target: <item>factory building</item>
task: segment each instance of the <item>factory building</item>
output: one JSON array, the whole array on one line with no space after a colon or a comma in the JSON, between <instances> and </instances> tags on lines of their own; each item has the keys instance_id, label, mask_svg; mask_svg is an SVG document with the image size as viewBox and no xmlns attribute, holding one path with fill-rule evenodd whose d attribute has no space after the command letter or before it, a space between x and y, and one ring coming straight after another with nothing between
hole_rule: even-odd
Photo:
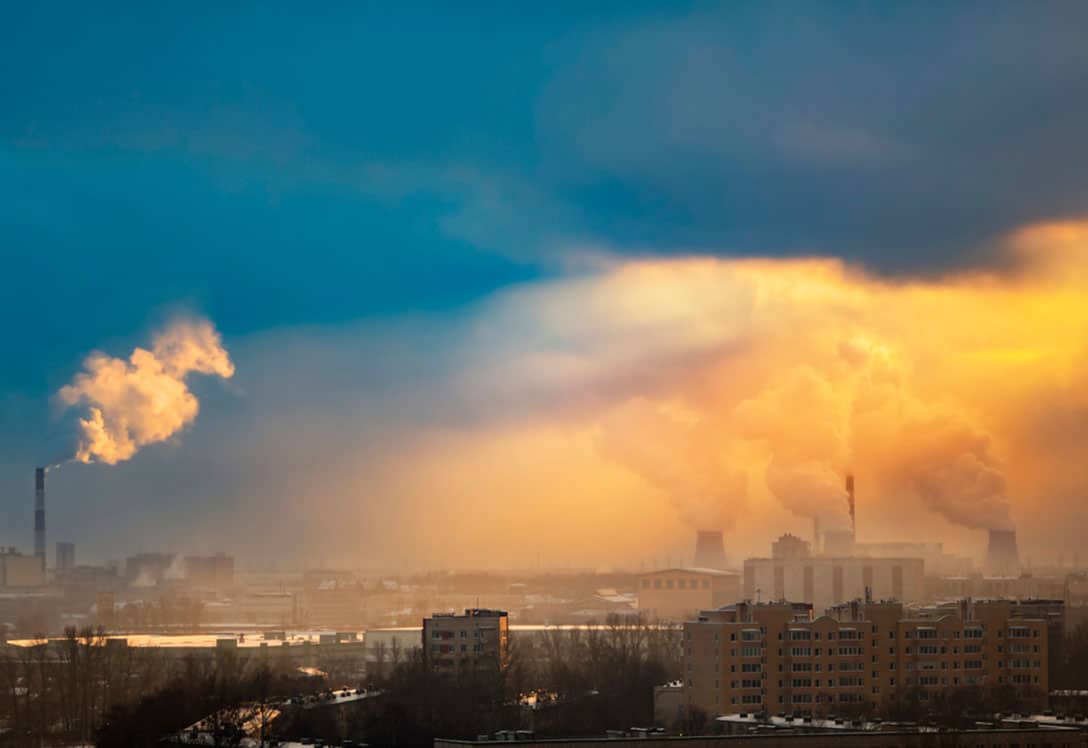
<instances>
[{"instance_id":1,"label":"factory building","mask_svg":"<svg viewBox=\"0 0 1088 748\"><path fill-rule=\"evenodd\" d=\"M431 671L451 675L461 671L480 671L505 669L508 660L509 628L507 611L472 608L465 610L464 615L448 614L437 614L423 620L422 643L425 666Z\"/></svg>"},{"instance_id":2,"label":"factory building","mask_svg":"<svg viewBox=\"0 0 1088 748\"><path fill-rule=\"evenodd\" d=\"M29 556L21 554L14 548L0 548L0 587L7 588L26 588L39 587L45 584L45 574L41 560L37 555Z\"/></svg>"},{"instance_id":3,"label":"factory building","mask_svg":"<svg viewBox=\"0 0 1088 748\"><path fill-rule=\"evenodd\" d=\"M711 716L741 711L796 712L826 714L848 711L882 711L901 699L916 698L923 703L936 698L939 692L968 687L1015 689L1025 702L1045 705L1048 683L1048 622L1010 601L962 602L953 607L911 610L896 602L853 603L829 609L828 614L813 620L812 606L804 603L740 603L704 613L684 625L682 658L684 707L689 711L698 707Z\"/></svg>"},{"instance_id":4,"label":"factory building","mask_svg":"<svg viewBox=\"0 0 1088 748\"><path fill-rule=\"evenodd\" d=\"M638 577L638 608L648 619L681 620L692 617L699 611L732 603L741 599L741 577L740 573L708 568L677 568L645 573Z\"/></svg>"},{"instance_id":5,"label":"factory building","mask_svg":"<svg viewBox=\"0 0 1088 748\"><path fill-rule=\"evenodd\" d=\"M807 552L808 544L792 535L784 535L772 545L773 558L746 559L743 569L743 598L751 600L797 600L810 603L819 610L853 599L872 597L911 601L923 599L925 595L924 560L917 558L888 558L812 556Z\"/></svg>"}]
</instances>

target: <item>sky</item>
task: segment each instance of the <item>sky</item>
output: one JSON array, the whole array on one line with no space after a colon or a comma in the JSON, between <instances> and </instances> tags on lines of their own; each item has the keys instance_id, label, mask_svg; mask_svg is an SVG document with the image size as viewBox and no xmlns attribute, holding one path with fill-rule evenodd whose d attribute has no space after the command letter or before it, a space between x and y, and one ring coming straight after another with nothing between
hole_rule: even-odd
<instances>
[{"instance_id":1,"label":"sky","mask_svg":"<svg viewBox=\"0 0 1088 748\"><path fill-rule=\"evenodd\" d=\"M1088 485L1088 295L1088 52L1084 3L813 3L479 3L455 10L446 4L87 4L41 3L0 9L0 307L5 355L0 368L0 543L30 549L32 466L50 460L78 416L140 406L123 383L110 390L78 376L95 350L118 372L138 346L173 410L170 421L124 418L121 451L81 451L93 464L70 464L50 473L50 540L74 540L85 560L117 559L137 550L232 551L255 562L438 566L630 566L686 560L695 526L720 525L735 562L783 531L808 532L813 517L842 523L841 478L858 474L859 533L870 540L926 537L977 553L987 526L1016 525L1027 556L1072 556L1086 530L1081 509ZM177 366L179 330L201 330L199 352L220 358Z\"/></svg>"}]
</instances>

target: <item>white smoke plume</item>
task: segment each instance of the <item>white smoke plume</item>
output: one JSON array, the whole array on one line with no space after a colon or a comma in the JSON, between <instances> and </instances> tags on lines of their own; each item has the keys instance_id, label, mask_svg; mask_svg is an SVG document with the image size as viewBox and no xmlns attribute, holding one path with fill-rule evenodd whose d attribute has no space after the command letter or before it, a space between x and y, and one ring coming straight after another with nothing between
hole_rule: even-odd
<instances>
[{"instance_id":1,"label":"white smoke plume","mask_svg":"<svg viewBox=\"0 0 1088 748\"><path fill-rule=\"evenodd\" d=\"M965 527L981 529L1012 529L1012 522L1004 475L991 452L989 436L951 413L929 413L925 418L906 423L901 428L899 441L902 446L890 471L892 479L915 492L930 508L954 523Z\"/></svg>"},{"instance_id":2,"label":"white smoke plume","mask_svg":"<svg viewBox=\"0 0 1088 748\"><path fill-rule=\"evenodd\" d=\"M178 319L154 336L151 349L136 348L126 360L95 351L86 358L83 371L58 391L56 398L64 409L76 409L74 445L64 459L87 463L100 462L112 465L131 458L144 446L164 441L177 434L194 421L199 411L199 401L187 386L187 377L194 373L230 378L235 369L218 333L210 322L200 319Z\"/></svg>"},{"instance_id":3,"label":"white smoke plume","mask_svg":"<svg viewBox=\"0 0 1088 748\"><path fill-rule=\"evenodd\" d=\"M849 523L845 473L851 454L850 402L822 375L811 367L801 366L790 371L784 380L739 404L734 413L734 425L741 436L763 442L772 455L765 476L767 486L783 506L799 516L819 519L825 528L846 528Z\"/></svg>"},{"instance_id":4,"label":"white smoke plume","mask_svg":"<svg viewBox=\"0 0 1088 748\"><path fill-rule=\"evenodd\" d=\"M747 496L747 474L733 466L727 443L713 433L708 422L678 408L640 398L633 398L612 412L603 420L597 446L604 456L638 475L665 495L685 523L697 530L729 529L745 508Z\"/></svg>"}]
</instances>

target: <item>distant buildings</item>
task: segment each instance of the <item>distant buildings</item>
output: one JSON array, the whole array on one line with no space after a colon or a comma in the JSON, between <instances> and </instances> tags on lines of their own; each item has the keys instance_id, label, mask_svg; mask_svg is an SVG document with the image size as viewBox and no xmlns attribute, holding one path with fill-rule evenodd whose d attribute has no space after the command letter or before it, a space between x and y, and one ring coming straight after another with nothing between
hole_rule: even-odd
<instances>
[{"instance_id":1,"label":"distant buildings","mask_svg":"<svg viewBox=\"0 0 1088 748\"><path fill-rule=\"evenodd\" d=\"M185 578L191 585L220 589L232 586L234 582L235 566L234 556L223 553L217 553L209 556L186 556L184 560Z\"/></svg>"},{"instance_id":2,"label":"distant buildings","mask_svg":"<svg viewBox=\"0 0 1088 748\"><path fill-rule=\"evenodd\" d=\"M509 634L508 616L506 611L471 608L465 610L464 615L448 614L437 614L423 620L422 639L424 662L427 668L435 672L452 675L460 671L480 671L505 669L508 658Z\"/></svg>"},{"instance_id":3,"label":"distant buildings","mask_svg":"<svg viewBox=\"0 0 1088 748\"><path fill-rule=\"evenodd\" d=\"M707 568L676 568L645 573L638 577L638 609L651 619L670 620L681 620L691 617L699 611L735 602L741 598L741 577L739 573Z\"/></svg>"},{"instance_id":4,"label":"distant buildings","mask_svg":"<svg viewBox=\"0 0 1088 748\"><path fill-rule=\"evenodd\" d=\"M45 572L41 560L38 556L23 555L14 548L0 548L0 587L9 588L28 588L39 587L45 584Z\"/></svg>"},{"instance_id":5,"label":"distant buildings","mask_svg":"<svg viewBox=\"0 0 1088 748\"><path fill-rule=\"evenodd\" d=\"M58 542L56 545L56 555L55 570L57 574L61 576L65 575L73 569L76 565L75 552L76 551L75 544L70 542Z\"/></svg>"},{"instance_id":6,"label":"distant buildings","mask_svg":"<svg viewBox=\"0 0 1088 748\"><path fill-rule=\"evenodd\" d=\"M925 599L924 561L919 558L879 558L875 557L811 555L808 544L792 535L783 535L772 546L772 558L751 558L744 561L743 580L743 598L753 600L799 600L812 603L813 607L820 610L842 602L866 597L916 601Z\"/></svg>"},{"instance_id":7,"label":"distant buildings","mask_svg":"<svg viewBox=\"0 0 1088 748\"><path fill-rule=\"evenodd\" d=\"M961 603L953 607L910 610L896 602L854 603L828 610L828 615L813 619L811 605L799 603L741 603L702 613L696 620L684 624L683 646L683 702L686 710L701 709L711 716L739 711L801 712L823 714L852 710L885 710L892 702L909 697L926 703L943 690L968 687L1016 689L1023 702L1045 704L1048 681L1048 621L1035 616L1040 610L1008 601Z\"/></svg>"}]
</instances>

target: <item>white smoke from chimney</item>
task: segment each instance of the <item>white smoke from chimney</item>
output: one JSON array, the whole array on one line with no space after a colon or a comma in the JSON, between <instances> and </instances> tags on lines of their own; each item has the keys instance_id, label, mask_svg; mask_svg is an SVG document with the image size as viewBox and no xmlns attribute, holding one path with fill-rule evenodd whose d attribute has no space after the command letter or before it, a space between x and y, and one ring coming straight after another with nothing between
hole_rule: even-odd
<instances>
[{"instance_id":1,"label":"white smoke from chimney","mask_svg":"<svg viewBox=\"0 0 1088 748\"><path fill-rule=\"evenodd\" d=\"M678 406L633 397L602 420L597 447L606 458L638 475L668 498L682 521L697 530L730 528L745 508L747 496L747 473L735 467L736 461L730 453L728 441L712 431L710 423Z\"/></svg>"},{"instance_id":2,"label":"white smoke from chimney","mask_svg":"<svg viewBox=\"0 0 1088 748\"><path fill-rule=\"evenodd\" d=\"M851 449L850 403L821 373L810 367L800 366L788 372L783 379L766 388L756 396L740 403L733 413L734 426L742 437L763 442L772 456L765 471L766 486L783 506L798 516L817 519L825 529L849 528L848 498L845 489L845 466L849 464Z\"/></svg>"},{"instance_id":3,"label":"white smoke from chimney","mask_svg":"<svg viewBox=\"0 0 1088 748\"><path fill-rule=\"evenodd\" d=\"M169 439L194 421L199 411L199 401L189 389L186 381L189 374L194 373L230 378L235 369L217 331L209 321L200 319L178 319L153 337L151 350L136 348L127 360L95 351L86 358L83 371L57 392L56 399L65 409L76 408L74 448L65 458L86 463L101 462L112 465L130 458L144 446Z\"/></svg>"}]
</instances>

